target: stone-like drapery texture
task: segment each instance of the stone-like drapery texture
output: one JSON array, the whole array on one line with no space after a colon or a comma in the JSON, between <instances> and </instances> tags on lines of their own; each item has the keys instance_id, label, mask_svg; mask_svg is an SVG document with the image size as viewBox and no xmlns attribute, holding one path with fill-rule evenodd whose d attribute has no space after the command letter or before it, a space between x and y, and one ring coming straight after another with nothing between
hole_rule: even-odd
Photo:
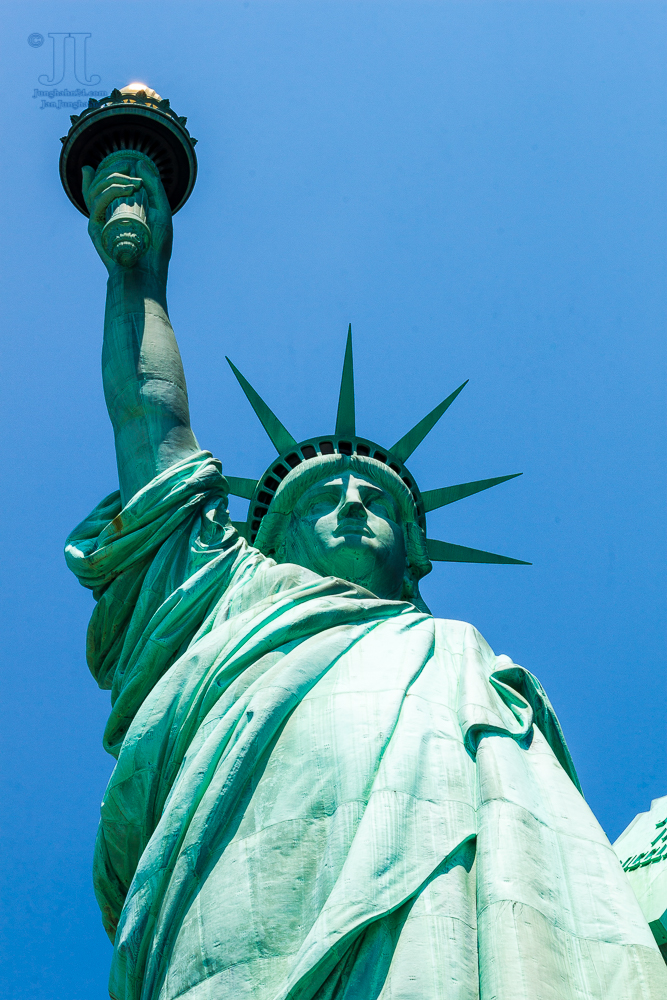
<instances>
[{"instance_id":1,"label":"stone-like drapery texture","mask_svg":"<svg viewBox=\"0 0 667 1000\"><path fill-rule=\"evenodd\" d=\"M70 567L98 599L87 639L89 664L100 685L111 689L113 706L104 742L118 760L104 800L95 859L96 889L107 929L115 944L109 991L114 1000L311 1000L665 1000L666 968L614 853L576 786L576 776L550 704L533 675L492 652L472 626L423 614L409 604L379 600L360 588L265 558L241 539L228 521L224 477L208 453L199 453L157 477L121 510L118 494L110 495L71 535L66 552Z\"/></svg>"}]
</instances>

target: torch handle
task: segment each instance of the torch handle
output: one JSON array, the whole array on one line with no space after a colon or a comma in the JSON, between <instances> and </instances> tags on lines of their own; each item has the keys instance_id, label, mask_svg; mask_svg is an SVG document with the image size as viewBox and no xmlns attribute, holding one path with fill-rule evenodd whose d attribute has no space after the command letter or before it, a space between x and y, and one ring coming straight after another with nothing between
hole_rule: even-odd
<instances>
[{"instance_id":1,"label":"torch handle","mask_svg":"<svg viewBox=\"0 0 667 1000\"><path fill-rule=\"evenodd\" d=\"M106 222L101 234L103 249L115 262L126 268L132 268L151 245L151 233L148 223L148 201L146 191L141 187L131 196L114 200L107 208ZM114 166L117 170L130 176L138 176L136 172L136 161L140 159L149 160L145 155L134 150L120 150L106 157L99 166Z\"/></svg>"}]
</instances>

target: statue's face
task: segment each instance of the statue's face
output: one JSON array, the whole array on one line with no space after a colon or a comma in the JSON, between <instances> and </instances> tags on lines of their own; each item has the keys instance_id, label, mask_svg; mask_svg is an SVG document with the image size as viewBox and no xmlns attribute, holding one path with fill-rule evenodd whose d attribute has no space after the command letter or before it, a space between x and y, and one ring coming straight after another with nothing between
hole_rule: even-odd
<instances>
[{"instance_id":1,"label":"statue's face","mask_svg":"<svg viewBox=\"0 0 667 1000\"><path fill-rule=\"evenodd\" d=\"M332 575L363 586L379 597L394 599L400 598L406 566L406 547L397 504L393 497L369 478L349 471L322 479L303 494L294 508L286 539L285 559L303 566L323 576Z\"/></svg>"}]
</instances>

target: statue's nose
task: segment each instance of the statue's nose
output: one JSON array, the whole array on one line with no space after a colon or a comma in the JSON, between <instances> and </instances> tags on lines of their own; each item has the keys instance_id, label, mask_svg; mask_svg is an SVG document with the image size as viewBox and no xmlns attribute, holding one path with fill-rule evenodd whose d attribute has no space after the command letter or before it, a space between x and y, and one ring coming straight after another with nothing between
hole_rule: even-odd
<instances>
[{"instance_id":1,"label":"statue's nose","mask_svg":"<svg viewBox=\"0 0 667 1000\"><path fill-rule=\"evenodd\" d=\"M348 518L358 518L362 519L366 517L366 510L363 503L359 497L347 497L339 512L339 519Z\"/></svg>"}]
</instances>

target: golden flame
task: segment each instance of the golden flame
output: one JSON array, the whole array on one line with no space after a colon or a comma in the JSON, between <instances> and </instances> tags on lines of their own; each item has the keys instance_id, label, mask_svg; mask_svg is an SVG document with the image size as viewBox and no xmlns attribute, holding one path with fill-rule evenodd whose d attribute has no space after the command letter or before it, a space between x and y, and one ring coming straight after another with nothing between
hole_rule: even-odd
<instances>
[{"instance_id":1,"label":"golden flame","mask_svg":"<svg viewBox=\"0 0 667 1000\"><path fill-rule=\"evenodd\" d=\"M140 82L131 82L120 90L122 94L134 95L141 91L145 92L149 98L160 101L161 99L160 95L145 84Z\"/></svg>"}]
</instances>

